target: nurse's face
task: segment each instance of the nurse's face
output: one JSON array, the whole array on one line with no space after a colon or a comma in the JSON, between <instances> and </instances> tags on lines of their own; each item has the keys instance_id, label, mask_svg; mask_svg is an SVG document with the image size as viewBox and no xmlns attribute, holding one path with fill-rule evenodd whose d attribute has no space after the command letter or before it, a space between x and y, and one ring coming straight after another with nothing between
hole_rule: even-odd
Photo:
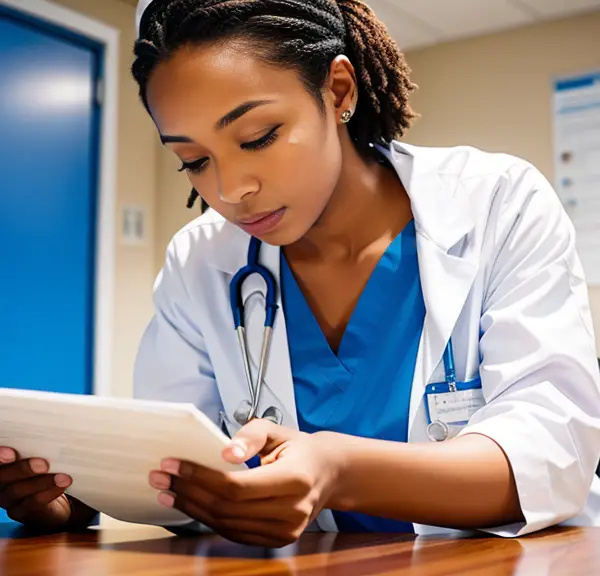
<instances>
[{"instance_id":1,"label":"nurse's face","mask_svg":"<svg viewBox=\"0 0 600 576\"><path fill-rule=\"evenodd\" d=\"M231 44L182 49L156 67L149 81L147 95L150 110L164 143L180 158L192 184L209 205L229 221L270 244L285 245L295 242L306 234L323 213L340 177L342 162L339 116L348 106L344 94L336 94L336 89L324 89L325 111L321 108L299 79L297 72L270 66L251 56L247 46Z\"/></svg>"}]
</instances>

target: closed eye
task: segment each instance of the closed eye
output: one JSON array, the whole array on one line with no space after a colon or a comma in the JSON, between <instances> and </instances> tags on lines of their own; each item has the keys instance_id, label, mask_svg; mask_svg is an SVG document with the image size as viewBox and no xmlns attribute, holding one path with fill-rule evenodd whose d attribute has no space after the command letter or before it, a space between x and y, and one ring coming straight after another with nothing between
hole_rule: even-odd
<instances>
[{"instance_id":1,"label":"closed eye","mask_svg":"<svg viewBox=\"0 0 600 576\"><path fill-rule=\"evenodd\" d=\"M178 171L180 172L187 171L190 173L198 174L204 170L209 159L205 157L195 161L187 163L183 162L181 167Z\"/></svg>"},{"instance_id":2,"label":"closed eye","mask_svg":"<svg viewBox=\"0 0 600 576\"><path fill-rule=\"evenodd\" d=\"M262 137L254 141L242 144L241 147L243 150L254 151L260 150L265 148L273 144L277 139L279 135L279 130L282 125L276 126L265 135Z\"/></svg>"},{"instance_id":3,"label":"closed eye","mask_svg":"<svg viewBox=\"0 0 600 576\"><path fill-rule=\"evenodd\" d=\"M249 151L255 151L264 149L273 144L277 139L279 135L279 131L282 125L277 125L265 135L258 139L253 141L241 144L241 149ZM177 171L181 172L186 171L195 174L201 173L206 167L209 159L205 157L192 162L183 162L181 168Z\"/></svg>"}]
</instances>

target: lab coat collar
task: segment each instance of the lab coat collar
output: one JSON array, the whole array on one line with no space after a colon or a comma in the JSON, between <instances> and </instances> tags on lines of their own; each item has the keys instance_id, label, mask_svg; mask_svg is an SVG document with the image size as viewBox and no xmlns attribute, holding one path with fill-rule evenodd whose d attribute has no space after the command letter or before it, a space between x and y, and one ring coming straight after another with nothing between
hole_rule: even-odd
<instances>
[{"instance_id":1,"label":"lab coat collar","mask_svg":"<svg viewBox=\"0 0 600 576\"><path fill-rule=\"evenodd\" d=\"M202 226L211 243L207 245L206 259L210 265L227 274L232 276L247 264L248 250L250 236L238 227L228 222L222 216L210 209L202 218ZM261 257L265 250L261 247Z\"/></svg>"},{"instance_id":2,"label":"lab coat collar","mask_svg":"<svg viewBox=\"0 0 600 576\"><path fill-rule=\"evenodd\" d=\"M409 196L417 231L429 239L445 252L454 246L474 228L474 222L469 210L469 206L456 195L460 175L444 167L442 149L417 147L395 141L388 146L376 146L388 159L394 167ZM407 157L411 160L406 162Z\"/></svg>"}]
</instances>

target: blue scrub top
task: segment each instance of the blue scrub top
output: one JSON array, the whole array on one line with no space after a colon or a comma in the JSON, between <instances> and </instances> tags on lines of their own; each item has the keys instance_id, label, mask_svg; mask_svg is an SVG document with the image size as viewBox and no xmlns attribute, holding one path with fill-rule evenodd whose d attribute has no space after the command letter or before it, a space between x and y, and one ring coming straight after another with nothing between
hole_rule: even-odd
<instances>
[{"instance_id":1,"label":"blue scrub top","mask_svg":"<svg viewBox=\"0 0 600 576\"><path fill-rule=\"evenodd\" d=\"M418 269L415 226L413 220L391 244L375 268L352 314L336 355L331 349L300 289L282 252L281 265L281 285L299 425L300 430L310 433L326 430L357 436L400 442L407 442L410 396L417 354L425 316L425 309ZM413 524L360 514L333 511L340 532L413 532Z\"/></svg>"}]
</instances>

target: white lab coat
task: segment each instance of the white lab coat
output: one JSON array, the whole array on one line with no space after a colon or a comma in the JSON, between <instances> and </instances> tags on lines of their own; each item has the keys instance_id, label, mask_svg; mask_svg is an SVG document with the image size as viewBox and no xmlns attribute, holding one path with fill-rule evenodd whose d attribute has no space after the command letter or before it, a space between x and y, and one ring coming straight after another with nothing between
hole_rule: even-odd
<instances>
[{"instance_id":1,"label":"white lab coat","mask_svg":"<svg viewBox=\"0 0 600 576\"><path fill-rule=\"evenodd\" d=\"M600 456L600 384L586 284L576 251L574 230L549 182L529 163L508 155L487 153L471 148L420 148L394 142L387 152L410 196L416 226L419 264L426 314L412 387L408 442L428 442L423 396L427 383L443 379L442 355L446 344L452 335L458 380L467 381L480 374L486 405L476 413L462 433L475 432L491 437L504 450L512 467L526 523L487 531L504 536L522 535L560 523L587 525L600 523L600 480L593 475ZM156 315L143 337L135 370L136 397L193 403L217 423L222 409L231 417L241 401L249 396L230 307L229 283L234 273L246 264L249 236L211 211L179 231L169 246L165 265L155 284ZM259 412L272 405L281 408L284 426L298 428L284 314L280 305ZM260 350L264 317L264 284L254 275L244 286L248 339L255 371ZM260 261L279 279L280 248L263 244ZM336 530L332 514L327 510L317 518L320 529ZM449 532L440 528L415 525L416 534Z\"/></svg>"}]
</instances>

